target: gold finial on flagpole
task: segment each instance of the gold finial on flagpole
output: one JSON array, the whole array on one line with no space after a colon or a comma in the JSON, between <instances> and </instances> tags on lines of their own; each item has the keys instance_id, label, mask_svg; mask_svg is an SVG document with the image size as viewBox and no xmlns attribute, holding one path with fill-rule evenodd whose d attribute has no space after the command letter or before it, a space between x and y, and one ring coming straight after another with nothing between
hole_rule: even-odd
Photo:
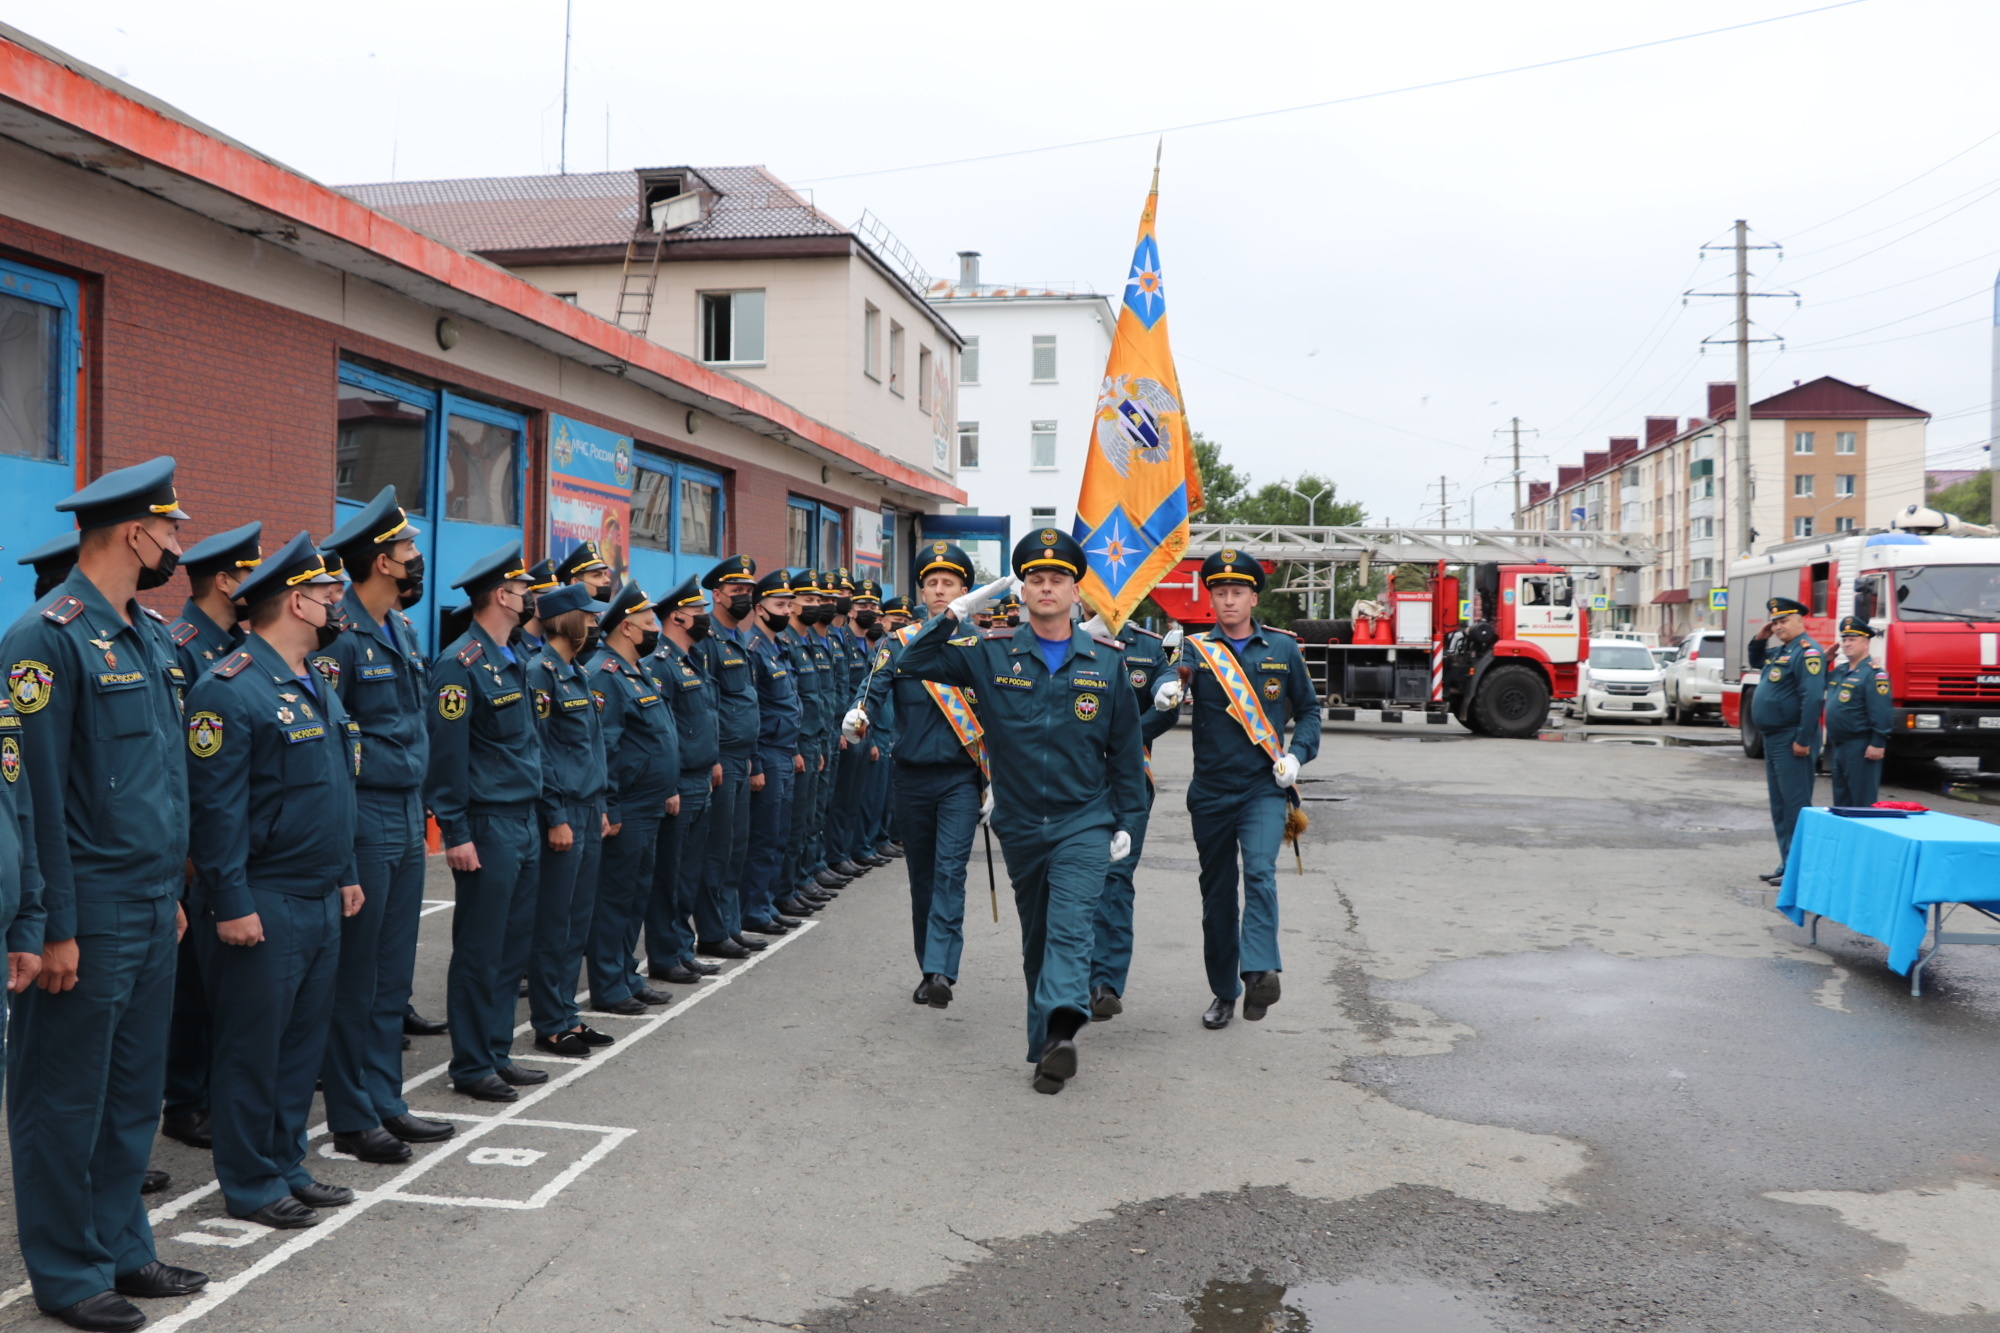
<instances>
[{"instance_id":1,"label":"gold finial on flagpole","mask_svg":"<svg viewBox=\"0 0 2000 1333\"><path fill-rule=\"evenodd\" d=\"M1152 178L1151 193L1157 193L1159 181L1160 163L1163 146L1163 134L1156 142L1156 160Z\"/></svg>"}]
</instances>

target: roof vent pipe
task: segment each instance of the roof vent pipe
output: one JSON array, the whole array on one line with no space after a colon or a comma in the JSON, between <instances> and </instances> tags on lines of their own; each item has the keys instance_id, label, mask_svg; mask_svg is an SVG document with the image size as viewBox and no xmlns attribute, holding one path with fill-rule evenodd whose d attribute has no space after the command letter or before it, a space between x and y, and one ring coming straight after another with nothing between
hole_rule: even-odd
<instances>
[{"instance_id":1,"label":"roof vent pipe","mask_svg":"<svg viewBox=\"0 0 2000 1333\"><path fill-rule=\"evenodd\" d=\"M968 250L957 252L960 261L959 290L976 291L979 286L979 263L981 252Z\"/></svg>"}]
</instances>

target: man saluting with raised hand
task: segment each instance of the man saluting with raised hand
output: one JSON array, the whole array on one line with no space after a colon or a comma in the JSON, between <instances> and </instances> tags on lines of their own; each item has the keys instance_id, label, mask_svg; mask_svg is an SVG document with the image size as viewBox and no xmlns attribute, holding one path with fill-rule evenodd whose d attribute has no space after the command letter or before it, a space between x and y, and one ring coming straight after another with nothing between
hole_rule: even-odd
<instances>
[{"instance_id":1,"label":"man saluting with raised hand","mask_svg":"<svg viewBox=\"0 0 2000 1333\"><path fill-rule=\"evenodd\" d=\"M1076 1033L1088 1021L1093 920L1109 863L1129 852L1132 830L1146 809L1136 700L1123 674L1119 642L1086 634L1071 623L1086 555L1077 542L1052 527L1028 535L1013 551L1014 579L1004 579L959 597L907 644L898 674L974 690L993 774L995 804L990 823L1000 837L1020 919L1027 993L1028 1059L1036 1063L1035 1090L1056 1094L1077 1071ZM980 632L960 633L972 609L1019 582L1028 623Z\"/></svg>"}]
</instances>

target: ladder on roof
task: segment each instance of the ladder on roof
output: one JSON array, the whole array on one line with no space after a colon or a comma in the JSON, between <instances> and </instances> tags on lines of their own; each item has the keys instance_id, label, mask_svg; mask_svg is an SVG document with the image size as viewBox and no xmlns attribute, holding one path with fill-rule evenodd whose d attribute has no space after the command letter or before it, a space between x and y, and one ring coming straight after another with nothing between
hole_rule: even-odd
<instances>
[{"instance_id":1,"label":"ladder on roof","mask_svg":"<svg viewBox=\"0 0 2000 1333\"><path fill-rule=\"evenodd\" d=\"M643 337L647 337L654 303L666 232L642 224L632 234L626 251L614 323Z\"/></svg>"}]
</instances>

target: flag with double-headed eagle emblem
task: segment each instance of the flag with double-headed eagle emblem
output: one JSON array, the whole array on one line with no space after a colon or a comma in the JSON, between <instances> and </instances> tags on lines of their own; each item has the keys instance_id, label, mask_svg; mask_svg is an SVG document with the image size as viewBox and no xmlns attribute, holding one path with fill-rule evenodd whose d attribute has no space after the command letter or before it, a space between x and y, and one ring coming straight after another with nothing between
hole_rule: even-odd
<instances>
[{"instance_id":1,"label":"flag with double-headed eagle emblem","mask_svg":"<svg viewBox=\"0 0 2000 1333\"><path fill-rule=\"evenodd\" d=\"M1114 634L1187 550L1190 515L1202 508L1201 488L1178 379L1171 354L1155 222L1158 192L1158 166L1156 162L1097 404L1073 530L1087 557L1082 594Z\"/></svg>"}]
</instances>

